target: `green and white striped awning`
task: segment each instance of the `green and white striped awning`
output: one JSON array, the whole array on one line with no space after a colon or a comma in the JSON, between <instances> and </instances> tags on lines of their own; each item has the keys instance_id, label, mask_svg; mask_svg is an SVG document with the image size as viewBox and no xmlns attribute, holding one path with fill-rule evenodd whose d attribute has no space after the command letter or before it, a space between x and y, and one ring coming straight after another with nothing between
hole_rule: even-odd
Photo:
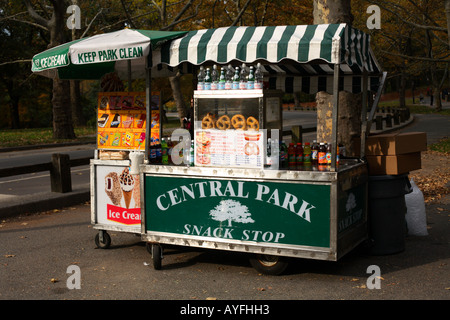
<instances>
[{"instance_id":1,"label":"green and white striped awning","mask_svg":"<svg viewBox=\"0 0 450 320\"><path fill-rule=\"evenodd\" d=\"M171 67L189 66L189 71L200 65L206 65L216 63L220 65L232 64L237 67L242 63L249 65L261 62L265 69L265 75L274 88L290 92L302 91L312 93L322 90L331 92L334 65L339 64L341 73L340 84L341 89L354 92L361 91L363 70L367 71L369 75L379 76L381 69L370 47L370 36L346 24L322 24L317 25L242 27L225 27L221 28L190 31L184 37L176 39L162 46L160 61ZM369 81L370 89L374 89L377 82L376 78Z\"/></svg>"}]
</instances>

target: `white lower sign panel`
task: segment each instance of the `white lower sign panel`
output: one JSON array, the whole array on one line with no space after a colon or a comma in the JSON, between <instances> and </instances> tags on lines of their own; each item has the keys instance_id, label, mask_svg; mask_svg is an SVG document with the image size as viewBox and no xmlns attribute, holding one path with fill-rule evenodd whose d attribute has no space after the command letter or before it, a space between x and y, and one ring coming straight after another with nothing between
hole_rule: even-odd
<instances>
[{"instance_id":1,"label":"white lower sign panel","mask_svg":"<svg viewBox=\"0 0 450 320\"><path fill-rule=\"evenodd\" d=\"M96 196L97 224L119 226L126 228L140 230L141 219L140 196L140 190L139 175L130 175L128 166L106 166L96 165Z\"/></svg>"}]
</instances>

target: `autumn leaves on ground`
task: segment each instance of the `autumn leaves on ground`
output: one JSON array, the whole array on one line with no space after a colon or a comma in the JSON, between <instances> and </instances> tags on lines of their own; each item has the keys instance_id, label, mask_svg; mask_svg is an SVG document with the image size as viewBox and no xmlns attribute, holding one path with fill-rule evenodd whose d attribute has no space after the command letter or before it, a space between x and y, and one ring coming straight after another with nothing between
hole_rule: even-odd
<instances>
[{"instance_id":1,"label":"autumn leaves on ground","mask_svg":"<svg viewBox=\"0 0 450 320\"><path fill-rule=\"evenodd\" d=\"M412 178L424 195L425 203L439 202L444 200L444 195L449 194L450 180L450 165L449 154L429 150L422 153L422 169L410 173L409 177Z\"/></svg>"}]
</instances>

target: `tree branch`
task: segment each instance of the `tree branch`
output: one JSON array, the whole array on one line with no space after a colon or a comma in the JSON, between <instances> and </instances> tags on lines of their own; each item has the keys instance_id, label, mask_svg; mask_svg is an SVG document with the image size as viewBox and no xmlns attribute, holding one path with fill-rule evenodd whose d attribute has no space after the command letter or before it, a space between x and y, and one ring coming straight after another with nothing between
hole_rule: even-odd
<instances>
[{"instance_id":1,"label":"tree branch","mask_svg":"<svg viewBox=\"0 0 450 320\"><path fill-rule=\"evenodd\" d=\"M81 36L80 39L84 37L86 35L92 24L95 20L102 12L103 8L102 7L99 11L94 17L89 24L86 29Z\"/></svg>"},{"instance_id":2,"label":"tree branch","mask_svg":"<svg viewBox=\"0 0 450 320\"><path fill-rule=\"evenodd\" d=\"M35 20L37 24L49 30L49 20L47 20L40 16L34 9L32 5L29 0L24 0L24 2L27 8L27 10L31 17Z\"/></svg>"},{"instance_id":3,"label":"tree branch","mask_svg":"<svg viewBox=\"0 0 450 320\"><path fill-rule=\"evenodd\" d=\"M407 24L411 26L425 30L428 30L439 31L447 33L447 32L446 28L441 27L437 26L432 26L420 24L404 19L403 17L399 15L399 13L389 8L383 3L380 1L366 0L370 3L372 3L380 6L387 11L391 13L397 17L402 21ZM399 8L403 9L404 11L406 10L402 7Z\"/></svg>"},{"instance_id":4,"label":"tree branch","mask_svg":"<svg viewBox=\"0 0 450 320\"><path fill-rule=\"evenodd\" d=\"M235 26L239 21L241 18L243 14L247 8L251 1L252 0L247 0L247 1L241 10L238 14L238 15L235 19L231 25L231 26Z\"/></svg>"},{"instance_id":5,"label":"tree branch","mask_svg":"<svg viewBox=\"0 0 450 320\"><path fill-rule=\"evenodd\" d=\"M0 63L0 66L8 65L10 64L23 63L27 63L33 61L30 59L21 59L23 60L18 60L6 62Z\"/></svg>"},{"instance_id":6,"label":"tree branch","mask_svg":"<svg viewBox=\"0 0 450 320\"><path fill-rule=\"evenodd\" d=\"M50 31L49 30L47 27L43 26L40 24L33 22L25 20L20 20L12 18L10 19L9 20L18 22L26 24L42 29L46 31Z\"/></svg>"},{"instance_id":7,"label":"tree branch","mask_svg":"<svg viewBox=\"0 0 450 320\"><path fill-rule=\"evenodd\" d=\"M178 24L189 20L197 16L199 11L199 7L202 3L202 1L201 1L195 6L195 10L194 13L182 19L180 19L182 15L186 12L190 5L191 5L192 1L189 1L189 3L185 5L185 6L180 12L167 27L166 25L159 30L165 31L163 30L172 30L173 27Z\"/></svg>"},{"instance_id":8,"label":"tree branch","mask_svg":"<svg viewBox=\"0 0 450 320\"><path fill-rule=\"evenodd\" d=\"M136 29L136 26L133 21L129 14L128 10L127 9L123 0L121 0L121 3L126 16L128 21L133 29Z\"/></svg>"}]
</instances>

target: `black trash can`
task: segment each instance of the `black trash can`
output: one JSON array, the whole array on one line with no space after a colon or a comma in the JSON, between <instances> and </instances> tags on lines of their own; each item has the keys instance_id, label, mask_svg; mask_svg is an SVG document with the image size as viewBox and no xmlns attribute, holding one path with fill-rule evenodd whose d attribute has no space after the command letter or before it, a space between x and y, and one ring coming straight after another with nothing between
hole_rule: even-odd
<instances>
[{"instance_id":1,"label":"black trash can","mask_svg":"<svg viewBox=\"0 0 450 320\"><path fill-rule=\"evenodd\" d=\"M368 187L369 197L368 207L369 229L369 236L372 241L372 245L369 252L374 255L385 255L397 253L404 251L405 247L406 225L405 217L407 210L404 196L412 191L407 173L403 175L393 175L369 176L369 183Z\"/></svg>"}]
</instances>

